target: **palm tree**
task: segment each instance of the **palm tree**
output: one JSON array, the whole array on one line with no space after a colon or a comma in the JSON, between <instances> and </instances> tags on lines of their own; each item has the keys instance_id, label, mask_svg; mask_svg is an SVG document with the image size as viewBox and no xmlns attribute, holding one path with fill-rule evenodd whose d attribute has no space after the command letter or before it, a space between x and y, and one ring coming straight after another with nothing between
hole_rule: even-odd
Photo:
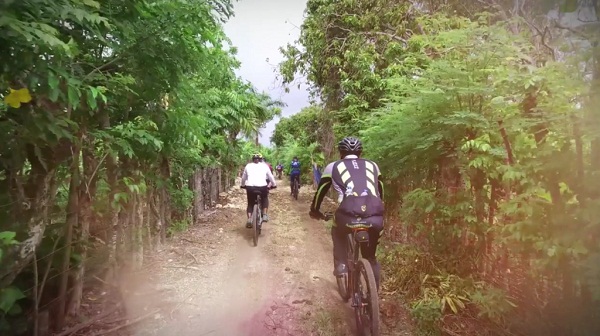
<instances>
[{"instance_id":1,"label":"palm tree","mask_svg":"<svg viewBox=\"0 0 600 336\"><path fill-rule=\"evenodd\" d=\"M252 110L256 122L255 127L251 132L244 134L249 138L254 138L255 144L257 147L259 144L259 138L261 134L260 129L265 127L267 122L268 122L277 116L281 116L281 108L288 106L283 101L272 99L266 92L258 93L254 87L250 87L249 91L255 99L253 99L251 104L247 107Z\"/></svg>"},{"instance_id":2,"label":"palm tree","mask_svg":"<svg viewBox=\"0 0 600 336\"><path fill-rule=\"evenodd\" d=\"M267 93L258 93L255 88L248 83L244 85L240 83L236 93L227 97L230 102L227 106L229 113L226 113L228 138L230 142L235 141L240 134L247 139L253 139L258 147L261 128L265 127L266 123L275 117L281 115L281 108L287 105L281 101L272 99Z\"/></svg>"}]
</instances>

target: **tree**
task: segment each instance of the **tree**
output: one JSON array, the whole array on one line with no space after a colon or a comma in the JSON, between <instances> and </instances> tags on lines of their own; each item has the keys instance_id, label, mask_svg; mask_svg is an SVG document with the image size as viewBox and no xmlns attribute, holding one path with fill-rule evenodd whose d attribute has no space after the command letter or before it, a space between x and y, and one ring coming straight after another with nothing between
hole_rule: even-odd
<instances>
[{"instance_id":1,"label":"tree","mask_svg":"<svg viewBox=\"0 0 600 336\"><path fill-rule=\"evenodd\" d=\"M365 155L378 163L385 175L390 249L384 253L388 290L402 293L420 329L428 334L597 334L600 328L593 317L599 306L598 273L592 270L598 258L596 211L598 200L598 142L597 93L595 56L597 17L590 14L590 22L575 24L577 8L589 7L590 2L563 1L557 13L548 12L558 2L498 1L461 1L393 2L369 0L338 1L316 0L308 2L300 40L282 49L285 59L279 67L284 83L291 83L299 72L307 77L313 94L323 100L325 113L333 122L321 124L319 141L326 155L331 155L333 138L359 133L365 144ZM279 151L293 146L282 134L297 132L291 119L281 121L273 138Z\"/></svg>"},{"instance_id":2,"label":"tree","mask_svg":"<svg viewBox=\"0 0 600 336\"><path fill-rule=\"evenodd\" d=\"M18 310L19 300L28 296L35 304L35 314L49 302L58 302L56 326L60 329L67 322L66 315L77 315L84 284L89 271L109 283L119 275L118 268L141 268L144 250L157 248L172 230L191 222L192 203L206 198L209 206L219 189L231 182L244 158L244 142L234 141L239 133L256 131L276 114L277 102L257 92L234 74L238 64L220 24L232 14L230 1L189 2L171 1L109 1L100 3L92 0L32 1L8 1L0 5L0 53L4 62L0 77L0 139L4 144L0 150L0 203L9 205L0 208L0 292L15 294L1 297L0 328L13 328L15 319L26 319L22 314L6 315ZM209 193L200 187L189 188L199 171L204 175ZM45 283L46 275L36 273L37 269L46 270L51 283ZM102 265L98 270L86 268L90 263Z\"/></svg>"},{"instance_id":3,"label":"tree","mask_svg":"<svg viewBox=\"0 0 600 336\"><path fill-rule=\"evenodd\" d=\"M322 109L317 106L310 106L301 110L300 112L289 117L281 118L279 122L276 125L270 140L275 146L282 147L287 136L291 136L296 139L301 139L301 142L307 144L318 143L319 139L319 131L321 126L322 118L320 117L322 113Z\"/></svg>"},{"instance_id":4,"label":"tree","mask_svg":"<svg viewBox=\"0 0 600 336\"><path fill-rule=\"evenodd\" d=\"M284 84L292 83L298 73L306 76L312 88L311 92L323 102L328 118L324 119L324 127L328 130L323 132L321 141L326 155L331 156L333 152L335 139L352 134L356 135L361 128L361 121L371 109L377 107L385 88L385 82L381 79L395 72L395 67L390 65L402 59L402 53L407 39L417 27L414 18L417 8L408 1L375 0L365 1L344 1L312 0L307 2L306 18L303 24L300 37L296 44L291 44L281 49L285 59L280 65L280 70Z\"/></svg>"}]
</instances>

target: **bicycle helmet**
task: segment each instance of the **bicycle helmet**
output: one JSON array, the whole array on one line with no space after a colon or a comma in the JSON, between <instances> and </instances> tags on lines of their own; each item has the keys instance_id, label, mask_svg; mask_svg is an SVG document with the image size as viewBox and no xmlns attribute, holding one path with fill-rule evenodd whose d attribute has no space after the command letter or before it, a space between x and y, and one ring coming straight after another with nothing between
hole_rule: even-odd
<instances>
[{"instance_id":1,"label":"bicycle helmet","mask_svg":"<svg viewBox=\"0 0 600 336\"><path fill-rule=\"evenodd\" d=\"M363 152L362 151L362 145L361 141L357 138L353 137L346 137L338 143L338 149L341 153L350 154L354 154L358 155Z\"/></svg>"},{"instance_id":2,"label":"bicycle helmet","mask_svg":"<svg viewBox=\"0 0 600 336\"><path fill-rule=\"evenodd\" d=\"M262 157L262 155L260 153L256 153L252 155L252 160L258 160L256 159L260 160Z\"/></svg>"}]
</instances>

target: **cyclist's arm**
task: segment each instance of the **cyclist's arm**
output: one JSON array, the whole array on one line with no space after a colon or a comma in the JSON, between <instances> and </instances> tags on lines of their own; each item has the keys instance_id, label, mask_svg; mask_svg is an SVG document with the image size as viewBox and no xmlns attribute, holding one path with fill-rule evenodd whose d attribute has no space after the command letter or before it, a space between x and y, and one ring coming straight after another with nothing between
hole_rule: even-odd
<instances>
[{"instance_id":1,"label":"cyclist's arm","mask_svg":"<svg viewBox=\"0 0 600 336\"><path fill-rule=\"evenodd\" d=\"M325 169L321 178L318 186L317 191L314 196L311 205L311 211L319 211L320 207L325 196L329 190L331 186L332 182L331 174L334 163L330 163Z\"/></svg>"},{"instance_id":2,"label":"cyclist's arm","mask_svg":"<svg viewBox=\"0 0 600 336\"><path fill-rule=\"evenodd\" d=\"M275 187L276 185L275 179L271 171L269 170L267 170L267 179L271 184L271 186Z\"/></svg>"},{"instance_id":3,"label":"cyclist's arm","mask_svg":"<svg viewBox=\"0 0 600 336\"><path fill-rule=\"evenodd\" d=\"M314 196L311 205L311 211L319 211L321 204L331 185L332 181L330 176L326 177L322 177L319 184L317 188L317 191Z\"/></svg>"},{"instance_id":4,"label":"cyclist's arm","mask_svg":"<svg viewBox=\"0 0 600 336\"><path fill-rule=\"evenodd\" d=\"M248 166L246 165L243 172L241 179L241 185L244 186L246 182L248 177L247 168Z\"/></svg>"},{"instance_id":5,"label":"cyclist's arm","mask_svg":"<svg viewBox=\"0 0 600 336\"><path fill-rule=\"evenodd\" d=\"M382 179L382 175L377 164L375 164L378 174L378 187L380 196L383 201L384 198L384 184Z\"/></svg>"}]
</instances>

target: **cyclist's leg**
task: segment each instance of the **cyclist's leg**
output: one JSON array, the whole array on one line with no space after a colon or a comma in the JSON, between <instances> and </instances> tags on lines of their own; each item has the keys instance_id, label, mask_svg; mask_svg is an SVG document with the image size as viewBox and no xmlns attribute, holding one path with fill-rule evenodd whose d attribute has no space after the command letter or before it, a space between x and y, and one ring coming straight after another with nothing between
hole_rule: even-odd
<instances>
[{"instance_id":1,"label":"cyclist's leg","mask_svg":"<svg viewBox=\"0 0 600 336\"><path fill-rule=\"evenodd\" d=\"M267 214L269 205L268 194L269 196L269 191L268 187L263 187L265 188L261 188L261 204L263 219L264 222L268 222L269 219Z\"/></svg>"},{"instance_id":2,"label":"cyclist's leg","mask_svg":"<svg viewBox=\"0 0 600 336\"><path fill-rule=\"evenodd\" d=\"M380 237L383 232L383 218L379 216L371 217L370 220L373 225L369 230L369 244L363 244L361 250L362 256L369 261L373 269L374 274L377 286L379 289L380 282L380 278L381 268L380 264L377 260L376 255L377 248L379 241Z\"/></svg>"},{"instance_id":3,"label":"cyclist's leg","mask_svg":"<svg viewBox=\"0 0 600 336\"><path fill-rule=\"evenodd\" d=\"M333 245L334 276L338 276L342 274L347 272L347 264L346 266L347 258L347 235L350 231L345 226L341 225L336 222L332 228L331 233Z\"/></svg>"},{"instance_id":4,"label":"cyclist's leg","mask_svg":"<svg viewBox=\"0 0 600 336\"><path fill-rule=\"evenodd\" d=\"M298 173L296 177L298 184L298 188L302 187L301 186L300 180L301 181L300 177L300 173Z\"/></svg>"},{"instance_id":5,"label":"cyclist's leg","mask_svg":"<svg viewBox=\"0 0 600 336\"><path fill-rule=\"evenodd\" d=\"M293 191L293 184L295 176L295 174L294 173L290 173L290 191L292 195Z\"/></svg>"},{"instance_id":6,"label":"cyclist's leg","mask_svg":"<svg viewBox=\"0 0 600 336\"><path fill-rule=\"evenodd\" d=\"M253 187L246 187L247 201L247 218L246 227L251 227L252 221L252 213L254 204L256 200L256 195L253 191Z\"/></svg>"}]
</instances>

